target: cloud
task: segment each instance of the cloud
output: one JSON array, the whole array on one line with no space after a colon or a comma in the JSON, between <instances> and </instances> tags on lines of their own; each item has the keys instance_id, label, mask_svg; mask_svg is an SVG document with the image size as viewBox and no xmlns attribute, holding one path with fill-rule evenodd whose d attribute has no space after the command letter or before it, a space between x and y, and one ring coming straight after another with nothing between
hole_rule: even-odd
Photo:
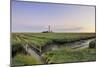
<instances>
[{"instance_id":1,"label":"cloud","mask_svg":"<svg viewBox=\"0 0 100 67\"><path fill-rule=\"evenodd\" d=\"M57 28L53 30L58 31L67 31L65 32L70 31L79 31L85 29L82 27L69 27L65 28Z\"/></svg>"}]
</instances>

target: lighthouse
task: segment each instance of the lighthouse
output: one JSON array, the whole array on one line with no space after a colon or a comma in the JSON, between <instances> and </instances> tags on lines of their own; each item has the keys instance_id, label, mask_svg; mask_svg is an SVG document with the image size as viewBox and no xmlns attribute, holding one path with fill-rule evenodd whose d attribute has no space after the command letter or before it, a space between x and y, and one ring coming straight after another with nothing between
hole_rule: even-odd
<instances>
[{"instance_id":1,"label":"lighthouse","mask_svg":"<svg viewBox=\"0 0 100 67\"><path fill-rule=\"evenodd\" d=\"M52 26L48 25L48 30L46 31L41 32L43 33L48 33L52 32L51 27Z\"/></svg>"},{"instance_id":2,"label":"lighthouse","mask_svg":"<svg viewBox=\"0 0 100 67\"><path fill-rule=\"evenodd\" d=\"M48 25L48 32L51 32L50 25Z\"/></svg>"}]
</instances>

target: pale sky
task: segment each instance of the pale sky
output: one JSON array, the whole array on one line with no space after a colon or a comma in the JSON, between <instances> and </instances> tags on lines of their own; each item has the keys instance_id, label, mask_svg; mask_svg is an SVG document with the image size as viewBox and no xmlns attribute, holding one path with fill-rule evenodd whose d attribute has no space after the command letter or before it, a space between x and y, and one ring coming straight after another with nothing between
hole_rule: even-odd
<instances>
[{"instance_id":1,"label":"pale sky","mask_svg":"<svg viewBox=\"0 0 100 67\"><path fill-rule=\"evenodd\" d=\"M42 3L30 2L26 2L12 1L12 32L40 32L48 30L48 25L50 25L52 30L52 31L57 32L95 32L95 7L93 6L72 5L64 4L60 4L46 3Z\"/></svg>"}]
</instances>

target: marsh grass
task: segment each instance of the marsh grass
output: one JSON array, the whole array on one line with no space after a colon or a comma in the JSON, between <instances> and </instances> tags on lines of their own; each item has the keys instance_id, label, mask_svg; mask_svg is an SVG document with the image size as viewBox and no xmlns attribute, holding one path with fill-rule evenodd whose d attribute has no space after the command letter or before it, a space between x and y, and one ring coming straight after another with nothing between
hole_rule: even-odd
<instances>
[{"instance_id":1,"label":"marsh grass","mask_svg":"<svg viewBox=\"0 0 100 67\"><path fill-rule=\"evenodd\" d=\"M37 64L41 64L41 61L40 61L36 58L32 56L28 55L21 54L17 54L12 60L13 61L12 64L16 66L21 65L28 65Z\"/></svg>"},{"instance_id":2,"label":"marsh grass","mask_svg":"<svg viewBox=\"0 0 100 67\"><path fill-rule=\"evenodd\" d=\"M57 63L63 63L76 62L90 61L95 61L96 59L96 50L94 49L78 49L80 50L67 48L63 48L58 50L47 52L48 53L44 53L44 58L45 56L46 61L48 64Z\"/></svg>"}]
</instances>

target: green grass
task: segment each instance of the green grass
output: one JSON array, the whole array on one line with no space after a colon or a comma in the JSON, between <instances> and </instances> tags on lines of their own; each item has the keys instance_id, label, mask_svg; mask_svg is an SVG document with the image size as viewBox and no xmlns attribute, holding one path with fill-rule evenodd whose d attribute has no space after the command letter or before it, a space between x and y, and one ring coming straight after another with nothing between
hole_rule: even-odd
<instances>
[{"instance_id":1,"label":"green grass","mask_svg":"<svg viewBox=\"0 0 100 67\"><path fill-rule=\"evenodd\" d=\"M12 65L18 65L16 66L21 65L29 65L32 64L30 65L35 64L41 64L41 61L40 61L34 57L29 55L19 54L17 54L12 60Z\"/></svg>"},{"instance_id":2,"label":"green grass","mask_svg":"<svg viewBox=\"0 0 100 67\"><path fill-rule=\"evenodd\" d=\"M51 51L46 53L43 54L45 55L43 55L46 60L46 63L50 64L55 63L63 63L76 62L89 61L95 61L96 59L96 50L94 49L82 49L78 50L67 48L68 49L64 48L66 49L60 49L55 51Z\"/></svg>"}]
</instances>

